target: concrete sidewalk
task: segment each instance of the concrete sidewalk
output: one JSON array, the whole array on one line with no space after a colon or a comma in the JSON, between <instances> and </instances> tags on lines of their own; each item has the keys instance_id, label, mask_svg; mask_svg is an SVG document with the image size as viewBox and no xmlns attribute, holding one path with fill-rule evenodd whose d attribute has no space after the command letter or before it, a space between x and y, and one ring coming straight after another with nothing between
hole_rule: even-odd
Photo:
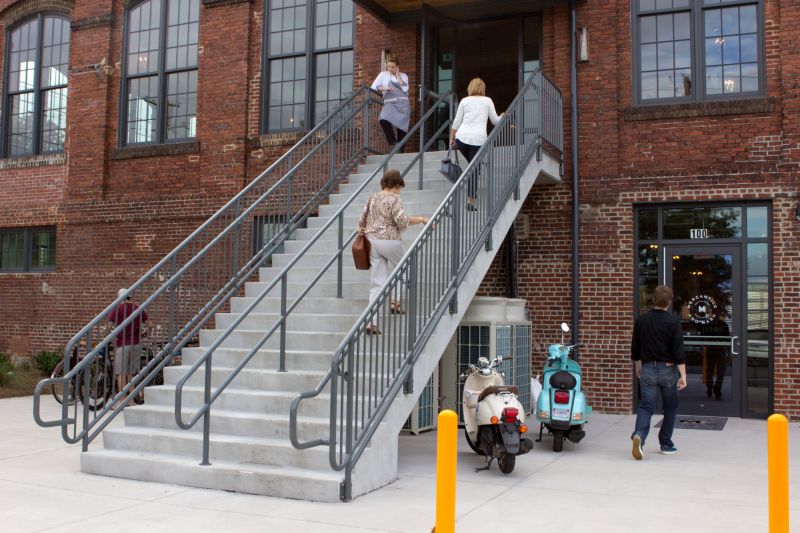
<instances>
[{"instance_id":1,"label":"concrete sidewalk","mask_svg":"<svg viewBox=\"0 0 800 533\"><path fill-rule=\"evenodd\" d=\"M563 453L553 453L548 437L529 454L518 458L516 471L506 477L496 469L475 473L482 462L460 439L457 494L457 529L458 533L495 531L624 532L648 533L661 532L767 532L766 424L762 421L729 419L724 431L676 430L675 441L681 452L674 456L657 455L657 441L652 433L643 463L630 458L631 416L594 415L580 444L565 443ZM0 531L7 533L45 531L175 532L179 531L364 532L429 532L434 522L435 472L435 433L400 437L400 478L390 486L345 504L320 504L86 475L79 471L79 447L64 444L57 429L37 427L31 417L32 399L28 398L0 400ZM790 480L795 489L800 481L800 428L791 424ZM800 491L794 489L791 500L794 531L800 529ZM58 406L50 397L43 409L45 415L57 416Z\"/></svg>"}]
</instances>

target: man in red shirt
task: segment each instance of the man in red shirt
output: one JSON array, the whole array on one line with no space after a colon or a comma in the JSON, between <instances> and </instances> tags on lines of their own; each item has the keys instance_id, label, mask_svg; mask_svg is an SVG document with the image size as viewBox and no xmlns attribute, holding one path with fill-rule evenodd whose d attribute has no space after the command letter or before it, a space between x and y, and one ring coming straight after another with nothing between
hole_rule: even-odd
<instances>
[{"instance_id":1,"label":"man in red shirt","mask_svg":"<svg viewBox=\"0 0 800 533\"><path fill-rule=\"evenodd\" d=\"M142 311L129 322L118 334L116 339L113 365L118 391L123 389L140 370L141 362L141 331L148 318L146 312ZM131 298L129 294L124 302L119 304L108 316L109 329L113 329L121 324L137 310L139 306L131 302ZM118 297L124 296L128 289L121 288L118 292Z\"/></svg>"}]
</instances>

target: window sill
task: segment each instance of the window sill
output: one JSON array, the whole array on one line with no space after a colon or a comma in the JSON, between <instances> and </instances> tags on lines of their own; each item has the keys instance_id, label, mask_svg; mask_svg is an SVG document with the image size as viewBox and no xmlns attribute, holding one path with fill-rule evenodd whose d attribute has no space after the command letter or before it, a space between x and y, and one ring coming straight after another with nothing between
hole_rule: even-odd
<instances>
[{"instance_id":1,"label":"window sill","mask_svg":"<svg viewBox=\"0 0 800 533\"><path fill-rule=\"evenodd\" d=\"M208 8L241 3L252 3L252 0L202 0L203 5Z\"/></svg>"},{"instance_id":2,"label":"window sill","mask_svg":"<svg viewBox=\"0 0 800 533\"><path fill-rule=\"evenodd\" d=\"M142 146L123 147L115 149L111 156L112 160L120 160L166 156L172 156L192 154L198 154L200 151L200 145L198 140L185 142Z\"/></svg>"},{"instance_id":3,"label":"window sill","mask_svg":"<svg viewBox=\"0 0 800 533\"><path fill-rule=\"evenodd\" d=\"M763 98L712 101L672 104L634 106L624 109L624 121L639 121L665 119L690 118L697 117L735 115L758 113L772 113L775 108L775 98L771 97L761 97Z\"/></svg>"},{"instance_id":4,"label":"window sill","mask_svg":"<svg viewBox=\"0 0 800 533\"><path fill-rule=\"evenodd\" d=\"M291 131L287 132L265 134L251 138L252 147L256 148L279 147L292 146L304 137L308 132L306 131Z\"/></svg>"},{"instance_id":5,"label":"window sill","mask_svg":"<svg viewBox=\"0 0 800 533\"><path fill-rule=\"evenodd\" d=\"M28 168L61 165L66 163L66 154L62 152L55 153L11 158L4 159L0 159L0 170Z\"/></svg>"}]
</instances>

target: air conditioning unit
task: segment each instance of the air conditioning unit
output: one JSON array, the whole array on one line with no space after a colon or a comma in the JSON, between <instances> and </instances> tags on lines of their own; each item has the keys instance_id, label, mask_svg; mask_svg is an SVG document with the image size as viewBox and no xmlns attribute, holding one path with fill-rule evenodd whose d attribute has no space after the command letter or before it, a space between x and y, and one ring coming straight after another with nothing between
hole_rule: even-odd
<instances>
[{"instance_id":1,"label":"air conditioning unit","mask_svg":"<svg viewBox=\"0 0 800 533\"><path fill-rule=\"evenodd\" d=\"M472 364L477 364L479 357L485 357L491 360L495 355L503 356L503 362L498 370L505 375L505 384L518 387L520 394L520 401L529 415L532 411L530 384L531 378L531 323L528 319L525 307L525 300L494 297L475 297L470 305L442 359L441 366L442 375L441 384L443 395L442 408L456 410L462 423L461 404L463 383L458 377Z\"/></svg>"}]
</instances>

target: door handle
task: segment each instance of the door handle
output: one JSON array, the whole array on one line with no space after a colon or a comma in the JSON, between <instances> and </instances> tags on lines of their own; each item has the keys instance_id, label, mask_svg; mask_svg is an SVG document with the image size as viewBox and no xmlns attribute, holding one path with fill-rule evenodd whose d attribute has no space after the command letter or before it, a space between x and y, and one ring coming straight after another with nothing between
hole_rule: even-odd
<instances>
[{"instance_id":1,"label":"door handle","mask_svg":"<svg viewBox=\"0 0 800 533\"><path fill-rule=\"evenodd\" d=\"M735 351L735 342L738 338L738 336L732 336L731 339L731 351L732 355L739 355L739 352Z\"/></svg>"}]
</instances>

